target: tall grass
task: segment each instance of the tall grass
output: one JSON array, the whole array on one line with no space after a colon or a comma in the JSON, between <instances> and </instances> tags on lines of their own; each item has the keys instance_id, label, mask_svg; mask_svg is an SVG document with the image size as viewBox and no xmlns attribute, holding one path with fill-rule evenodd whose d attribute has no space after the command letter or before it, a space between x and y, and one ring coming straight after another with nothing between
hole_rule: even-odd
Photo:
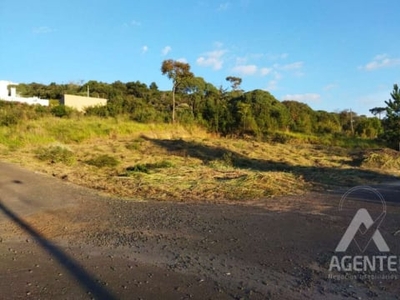
<instances>
[{"instance_id":1,"label":"tall grass","mask_svg":"<svg viewBox=\"0 0 400 300\"><path fill-rule=\"evenodd\" d=\"M351 137L343 135L335 134L315 135L300 133L289 132L285 132L277 131L266 135L264 140L268 142L276 143L289 144L311 144L316 145L335 146L347 148L355 148L368 149L372 148L385 147L382 143L377 140L373 139L369 139L357 137Z\"/></svg>"},{"instance_id":2,"label":"tall grass","mask_svg":"<svg viewBox=\"0 0 400 300\"><path fill-rule=\"evenodd\" d=\"M147 133L155 137L162 136L167 137L180 136L183 134L189 135L184 127L178 125L164 124L143 124L135 122L123 117L115 118L83 117L75 117L66 119L49 116L38 119L28 119L21 123L8 126L0 126L0 144L12 148L17 148L32 145L42 145L57 142L64 144L78 144L91 139L98 138L108 138L115 139L119 137L131 135L139 135L143 133ZM199 128L197 132L203 132Z\"/></svg>"}]
</instances>

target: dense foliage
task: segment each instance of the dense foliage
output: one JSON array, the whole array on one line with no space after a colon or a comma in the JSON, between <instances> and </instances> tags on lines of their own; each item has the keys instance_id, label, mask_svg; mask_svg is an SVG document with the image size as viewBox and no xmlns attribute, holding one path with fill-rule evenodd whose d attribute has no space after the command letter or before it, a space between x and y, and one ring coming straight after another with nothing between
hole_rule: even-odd
<instances>
[{"instance_id":1,"label":"dense foliage","mask_svg":"<svg viewBox=\"0 0 400 300\"><path fill-rule=\"evenodd\" d=\"M240 89L241 78L229 76L225 79L231 83L231 89L218 88L191 73L189 64L168 60L163 63L161 71L171 79L173 83L172 91L160 91L154 82L148 86L138 81L125 83L120 81L109 83L94 81L76 83L60 84L52 83L48 85L35 83L21 84L17 87L17 92L23 96L38 96L42 98L58 100L64 94L87 95L109 99L105 107L93 107L86 110L85 115L93 115L101 117L115 117L119 115L124 115L135 121L144 123L161 122L170 122L174 119L181 124L193 124L202 126L213 132L226 135L266 137L277 132L287 132L311 135L322 135L356 137L375 139L383 132L381 122L377 117L369 118L350 111L335 112L315 111L306 104L294 101L279 101L267 91L259 90L244 92ZM393 135L399 135L398 127L399 111L399 94L398 89L392 93L393 101L388 103L387 118L383 120L387 140L398 138ZM2 108L12 104L0 103L0 125L13 125L23 118L21 110L15 109L11 114ZM79 113L58 105L48 108L36 108L30 110L37 110L42 114L51 114L58 117L67 117Z\"/></svg>"},{"instance_id":2,"label":"dense foliage","mask_svg":"<svg viewBox=\"0 0 400 300\"><path fill-rule=\"evenodd\" d=\"M384 131L381 137L392 147L400 150L400 92L399 88L397 84L395 84L392 91L391 95L391 99L385 102L387 106L385 109L386 117L382 120Z\"/></svg>"}]
</instances>

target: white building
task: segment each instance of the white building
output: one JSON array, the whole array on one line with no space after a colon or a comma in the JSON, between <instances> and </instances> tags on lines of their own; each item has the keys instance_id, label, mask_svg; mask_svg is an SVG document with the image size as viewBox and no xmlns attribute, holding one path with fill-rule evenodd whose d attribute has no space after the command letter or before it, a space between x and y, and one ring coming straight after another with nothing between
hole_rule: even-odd
<instances>
[{"instance_id":1,"label":"white building","mask_svg":"<svg viewBox=\"0 0 400 300\"><path fill-rule=\"evenodd\" d=\"M8 101L25 103L30 104L38 104L44 106L48 106L49 104L49 100L43 99L41 99L37 97L28 97L30 98L21 97L17 94L16 87L17 83L14 83L10 81L0 80L0 100Z\"/></svg>"}]
</instances>

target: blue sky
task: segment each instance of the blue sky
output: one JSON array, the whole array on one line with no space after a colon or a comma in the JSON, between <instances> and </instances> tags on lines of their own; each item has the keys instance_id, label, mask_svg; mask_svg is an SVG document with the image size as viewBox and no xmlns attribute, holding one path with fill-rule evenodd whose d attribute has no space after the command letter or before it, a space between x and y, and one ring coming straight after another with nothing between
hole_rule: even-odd
<instances>
[{"instance_id":1,"label":"blue sky","mask_svg":"<svg viewBox=\"0 0 400 300\"><path fill-rule=\"evenodd\" d=\"M242 88L246 91L257 89L267 90L279 100L290 99L307 103L314 109L333 111L351 109L357 113L370 115L368 109L384 105L384 101L388 99L394 83L400 84L400 22L398 14L398 0L283 0L279 1L259 0L165 0L14 0L0 2L0 80L9 80L20 83L38 82L46 84L52 82L63 83L95 80L109 82L120 81L139 81L148 84L155 81L161 90L170 89L171 84L166 77L161 75L160 67L163 60L168 59L182 60L190 64L194 74L217 86L229 87L226 76L237 76L243 79Z\"/></svg>"}]
</instances>

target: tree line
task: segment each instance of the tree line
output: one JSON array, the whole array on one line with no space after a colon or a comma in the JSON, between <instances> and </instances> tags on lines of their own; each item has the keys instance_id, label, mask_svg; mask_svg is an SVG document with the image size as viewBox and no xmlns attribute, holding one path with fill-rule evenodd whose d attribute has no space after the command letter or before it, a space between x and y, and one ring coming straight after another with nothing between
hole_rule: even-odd
<instances>
[{"instance_id":1,"label":"tree line","mask_svg":"<svg viewBox=\"0 0 400 300\"><path fill-rule=\"evenodd\" d=\"M372 139L381 138L388 142L400 138L399 129L400 94L396 84L392 96L392 102L387 102L388 108L384 110L386 116L382 119L357 114L348 110L337 112L329 112L321 110L314 110L306 104L291 100L279 101L269 92L262 90L256 90L245 92L240 88L243 79L229 75L226 79L230 86L229 88L217 87L191 72L189 64L172 60L165 60L161 66L161 73L167 76L172 82L172 87L170 91L160 91L155 81L148 85L139 81L125 83L120 81L109 83L94 81L76 83L60 84L52 83L48 85L35 83L25 84L20 84L17 89L22 96L37 96L48 99L60 99L64 93L80 95L86 95L89 90L91 97L108 98L108 104L103 107L93 107L86 110L85 114L103 117L115 117L119 115L126 115L135 121L147 123L156 122L178 122L182 124L194 124L202 126L213 132L223 135L252 136L262 137L274 132L292 132L317 135L325 135L352 136ZM380 109L370 111L382 114Z\"/></svg>"}]
</instances>

